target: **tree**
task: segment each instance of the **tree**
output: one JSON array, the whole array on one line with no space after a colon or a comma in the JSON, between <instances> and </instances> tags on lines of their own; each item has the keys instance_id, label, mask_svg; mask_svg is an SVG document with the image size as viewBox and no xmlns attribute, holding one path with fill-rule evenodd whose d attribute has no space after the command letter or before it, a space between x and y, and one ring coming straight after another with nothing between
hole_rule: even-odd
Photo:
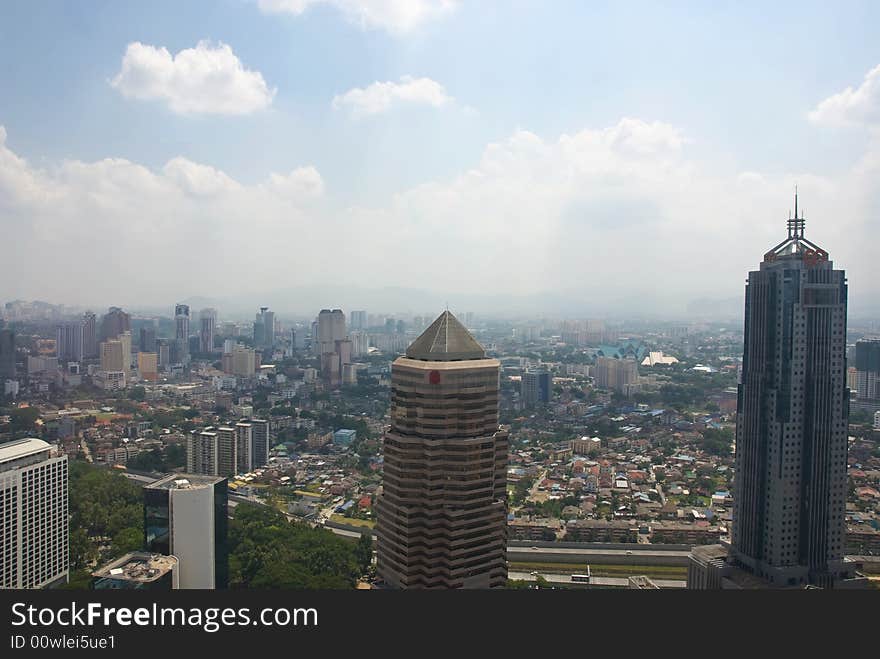
<instances>
[{"instance_id":1,"label":"tree","mask_svg":"<svg viewBox=\"0 0 880 659\"><path fill-rule=\"evenodd\" d=\"M129 552L141 550L144 543L143 530L132 527L127 527L118 532L113 538L114 553L120 556Z\"/></svg>"},{"instance_id":2,"label":"tree","mask_svg":"<svg viewBox=\"0 0 880 659\"><path fill-rule=\"evenodd\" d=\"M371 536L364 532L361 535L355 550L355 555L358 561L362 573L366 573L369 569L372 563L373 549L373 544Z\"/></svg>"},{"instance_id":3,"label":"tree","mask_svg":"<svg viewBox=\"0 0 880 659\"><path fill-rule=\"evenodd\" d=\"M134 386L129 393L129 397L133 400L142 401L145 399L146 393L146 389L142 386Z\"/></svg>"}]
</instances>

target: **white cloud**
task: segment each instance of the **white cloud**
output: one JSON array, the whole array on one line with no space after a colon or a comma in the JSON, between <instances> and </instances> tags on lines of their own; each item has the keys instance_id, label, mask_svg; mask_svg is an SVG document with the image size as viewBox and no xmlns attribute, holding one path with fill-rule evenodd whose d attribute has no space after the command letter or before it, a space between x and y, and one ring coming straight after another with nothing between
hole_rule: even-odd
<instances>
[{"instance_id":1,"label":"white cloud","mask_svg":"<svg viewBox=\"0 0 880 659\"><path fill-rule=\"evenodd\" d=\"M861 85L856 89L850 87L821 101L817 107L807 115L813 123L835 126L860 125L871 125L880 126L880 64L867 73Z\"/></svg>"},{"instance_id":2,"label":"white cloud","mask_svg":"<svg viewBox=\"0 0 880 659\"><path fill-rule=\"evenodd\" d=\"M250 113L267 108L272 101L277 89L269 89L261 73L246 69L228 45L220 43L215 46L203 40L194 47L182 50L174 56L166 49L135 42L129 44L123 57L120 72L111 80L111 85L127 97L145 100L164 100L173 112L180 114L215 114L238 115Z\"/></svg>"},{"instance_id":3,"label":"white cloud","mask_svg":"<svg viewBox=\"0 0 880 659\"><path fill-rule=\"evenodd\" d=\"M670 124L625 117L611 125L547 137L523 129L485 147L480 158L456 176L411 187L374 206L342 208L326 195L322 175L311 165L268 175L258 183L244 184L213 167L177 157L158 170L125 160L68 161L47 169L34 167L11 149L0 126L0 236L15 247L0 258L0 296L77 301L87 292L94 299L163 304L187 294L247 295L270 286L404 286L454 295L477 291L489 296L559 293L575 308L680 313L689 299L741 296L746 272L757 267L765 251L784 238L794 182L799 183L809 238L828 250L837 265L848 269L853 307L880 296L880 262L873 255L874 218L880 215L880 138L870 143L863 157L848 171L820 172L721 171L689 154L687 136ZM193 278L193 267L204 262L217 263L218 278ZM413 300L414 311L423 312L422 300Z\"/></svg>"},{"instance_id":4,"label":"white cloud","mask_svg":"<svg viewBox=\"0 0 880 659\"><path fill-rule=\"evenodd\" d=\"M263 12L272 14L285 13L299 16L313 6L322 4L331 5L343 13L348 20L359 25L363 28L380 28L396 34L409 33L428 21L440 18L453 12L459 4L458 0L258 0L258 6Z\"/></svg>"},{"instance_id":5,"label":"white cloud","mask_svg":"<svg viewBox=\"0 0 880 659\"><path fill-rule=\"evenodd\" d=\"M312 166L296 168L287 175L283 175L274 173L270 174L269 181L266 187L275 194L285 198L291 198L298 201L320 197L324 194L324 182L318 171Z\"/></svg>"},{"instance_id":6,"label":"white cloud","mask_svg":"<svg viewBox=\"0 0 880 659\"><path fill-rule=\"evenodd\" d=\"M414 78L410 76L402 76L399 83L391 81L375 82L364 88L354 88L340 95L335 96L332 102L333 109L349 108L353 116L358 117L386 112L395 106L401 104L424 105L439 107L453 103L454 99L447 94L444 86L429 78Z\"/></svg>"}]
</instances>

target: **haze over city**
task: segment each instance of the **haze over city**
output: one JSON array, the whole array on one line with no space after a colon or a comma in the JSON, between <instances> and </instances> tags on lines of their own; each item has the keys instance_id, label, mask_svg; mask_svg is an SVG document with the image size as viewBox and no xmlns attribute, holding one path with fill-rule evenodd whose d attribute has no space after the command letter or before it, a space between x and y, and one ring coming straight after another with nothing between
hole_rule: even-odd
<instances>
[{"instance_id":1,"label":"haze over city","mask_svg":"<svg viewBox=\"0 0 880 659\"><path fill-rule=\"evenodd\" d=\"M825 247L851 280L850 314L876 314L880 272L872 239L880 204L880 44L871 36L880 20L877 3L846 3L847 12L817 2L785 7L517 2L506 5L448 0L404 2L262 0L218 3L19 3L8 5L0 29L0 90L0 228L6 247L0 260L0 299L37 299L86 306L168 307L177 300L205 298L220 307L250 309L256 296L281 312L310 312L326 304L420 311L443 303L485 311L682 314L741 314L744 273L756 267L762 251L780 240L798 186L810 236Z\"/></svg>"}]
</instances>

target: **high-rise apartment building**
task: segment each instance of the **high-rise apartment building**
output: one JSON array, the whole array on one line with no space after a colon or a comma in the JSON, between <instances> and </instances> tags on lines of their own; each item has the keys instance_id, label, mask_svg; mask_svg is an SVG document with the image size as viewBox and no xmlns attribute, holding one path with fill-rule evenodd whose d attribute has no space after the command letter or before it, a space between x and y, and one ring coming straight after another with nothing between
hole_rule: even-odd
<instances>
[{"instance_id":1,"label":"high-rise apartment building","mask_svg":"<svg viewBox=\"0 0 880 659\"><path fill-rule=\"evenodd\" d=\"M856 393L853 407L873 413L880 410L880 339L872 338L857 341L855 348L855 356L854 363L855 367Z\"/></svg>"},{"instance_id":2,"label":"high-rise apartment building","mask_svg":"<svg viewBox=\"0 0 880 659\"><path fill-rule=\"evenodd\" d=\"M177 577L180 589L225 589L228 584L228 509L227 478L192 474L173 474L144 487L145 544L147 551L178 558Z\"/></svg>"},{"instance_id":3,"label":"high-rise apartment building","mask_svg":"<svg viewBox=\"0 0 880 659\"><path fill-rule=\"evenodd\" d=\"M84 354L84 321L80 320L79 321L67 322L59 324L56 329L56 354L60 362L82 361Z\"/></svg>"},{"instance_id":4,"label":"high-rise apartment building","mask_svg":"<svg viewBox=\"0 0 880 659\"><path fill-rule=\"evenodd\" d=\"M269 420L259 419L250 419L249 422L252 427L252 446L251 469L264 466L268 464L269 454L271 447L271 437L269 424Z\"/></svg>"},{"instance_id":5,"label":"high-rise apartment building","mask_svg":"<svg viewBox=\"0 0 880 659\"><path fill-rule=\"evenodd\" d=\"M247 422L238 422L235 427L236 463L236 472L241 474L250 472L253 468L253 425Z\"/></svg>"},{"instance_id":6,"label":"high-rise apartment building","mask_svg":"<svg viewBox=\"0 0 880 659\"><path fill-rule=\"evenodd\" d=\"M66 456L53 455L52 447L41 439L29 438L0 444L0 589L28 589L41 588L66 582L68 577L69 551L68 494L68 465Z\"/></svg>"},{"instance_id":7,"label":"high-rise apartment building","mask_svg":"<svg viewBox=\"0 0 880 659\"><path fill-rule=\"evenodd\" d=\"M500 361L485 356L485 351L452 314L446 310L392 365L391 426L384 439L384 485L377 507L378 574L390 588L488 588L505 586L507 575L506 552L506 472L508 448L508 432L499 427L499 385Z\"/></svg>"},{"instance_id":8,"label":"high-rise apartment building","mask_svg":"<svg viewBox=\"0 0 880 659\"><path fill-rule=\"evenodd\" d=\"M355 310L351 312L351 329L356 330L363 330L367 328L367 315L366 311L362 310Z\"/></svg>"},{"instance_id":9,"label":"high-rise apartment building","mask_svg":"<svg viewBox=\"0 0 880 659\"><path fill-rule=\"evenodd\" d=\"M628 394L632 387L638 384L639 378L637 361L629 359L619 359L611 357L597 357L595 373L596 384L601 388Z\"/></svg>"},{"instance_id":10,"label":"high-rise apartment building","mask_svg":"<svg viewBox=\"0 0 880 659\"><path fill-rule=\"evenodd\" d=\"M316 345L313 347L315 356L319 356L325 353L334 352L335 348L335 341L342 340L346 337L346 321L345 316L342 310L338 309L331 310L327 309L322 309L319 314L317 321L317 328Z\"/></svg>"},{"instance_id":11,"label":"high-rise apartment building","mask_svg":"<svg viewBox=\"0 0 880 659\"><path fill-rule=\"evenodd\" d=\"M187 438L187 472L192 474L219 475L219 457L218 434L213 428L209 427L202 430L192 430Z\"/></svg>"}]
</instances>

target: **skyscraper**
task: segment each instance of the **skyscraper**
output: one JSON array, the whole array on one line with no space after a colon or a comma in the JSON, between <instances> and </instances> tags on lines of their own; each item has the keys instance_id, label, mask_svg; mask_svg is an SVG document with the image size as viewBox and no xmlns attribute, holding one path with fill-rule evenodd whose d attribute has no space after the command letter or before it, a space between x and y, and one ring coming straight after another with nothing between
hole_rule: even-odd
<instances>
[{"instance_id":1,"label":"skyscraper","mask_svg":"<svg viewBox=\"0 0 880 659\"><path fill-rule=\"evenodd\" d=\"M190 316L190 309L188 305L178 303L175 307L175 344L177 347L176 360L180 363L187 363L189 360L189 346Z\"/></svg>"},{"instance_id":2,"label":"skyscraper","mask_svg":"<svg viewBox=\"0 0 880 659\"><path fill-rule=\"evenodd\" d=\"M96 320L95 314L89 311L83 314L83 350L85 359L94 359L98 357L98 338Z\"/></svg>"},{"instance_id":3,"label":"skyscraper","mask_svg":"<svg viewBox=\"0 0 880 659\"><path fill-rule=\"evenodd\" d=\"M139 331L139 340L138 342L139 352L157 352L157 341L155 328L149 327L141 327Z\"/></svg>"},{"instance_id":4,"label":"skyscraper","mask_svg":"<svg viewBox=\"0 0 880 659\"><path fill-rule=\"evenodd\" d=\"M848 416L846 374L847 285L844 270L835 270L827 252L804 237L804 218L798 217L796 196L794 218L788 221L788 237L765 254L759 270L750 272L745 293L745 322L742 379L738 392L732 541L726 563L721 564L716 553L691 561L701 583L717 583L717 579L705 578L711 567L723 571L723 565L746 572L771 587L838 586L855 574L850 564L844 560L844 518L847 487L847 442Z\"/></svg>"},{"instance_id":5,"label":"skyscraper","mask_svg":"<svg viewBox=\"0 0 880 659\"><path fill-rule=\"evenodd\" d=\"M261 307L259 312L256 316L254 324L254 345L259 348L273 347L275 339L275 316L274 312L269 311L267 307Z\"/></svg>"},{"instance_id":6,"label":"skyscraper","mask_svg":"<svg viewBox=\"0 0 880 659\"><path fill-rule=\"evenodd\" d=\"M873 413L880 410L880 339L864 339L857 341L855 346L856 396L853 407Z\"/></svg>"},{"instance_id":7,"label":"skyscraper","mask_svg":"<svg viewBox=\"0 0 880 659\"><path fill-rule=\"evenodd\" d=\"M80 320L78 321L66 322L58 325L56 331L56 352L59 362L63 362L74 361L78 362L82 360L84 356L84 321Z\"/></svg>"},{"instance_id":8,"label":"skyscraper","mask_svg":"<svg viewBox=\"0 0 880 659\"><path fill-rule=\"evenodd\" d=\"M358 330L362 330L366 329L367 325L367 316L366 311L362 310L355 310L351 312L351 329Z\"/></svg>"},{"instance_id":9,"label":"skyscraper","mask_svg":"<svg viewBox=\"0 0 880 659\"><path fill-rule=\"evenodd\" d=\"M252 459L251 457L252 468L264 466L268 464L269 454L271 447L271 438L269 424L269 420L257 419L250 419L249 422L252 427Z\"/></svg>"},{"instance_id":10,"label":"skyscraper","mask_svg":"<svg viewBox=\"0 0 880 659\"><path fill-rule=\"evenodd\" d=\"M508 432L499 427L499 385L500 361L485 356L484 350L453 315L446 310L392 365L391 426L384 439L384 483L377 510L378 574L388 586L396 588L488 588L504 586L507 576L506 553L506 473L508 446Z\"/></svg>"},{"instance_id":11,"label":"skyscraper","mask_svg":"<svg viewBox=\"0 0 880 659\"><path fill-rule=\"evenodd\" d=\"M40 439L30 438L0 444L0 589L22 589L39 588L67 582L69 557L68 488L68 468L66 455L53 456L51 446Z\"/></svg>"},{"instance_id":12,"label":"skyscraper","mask_svg":"<svg viewBox=\"0 0 880 659\"><path fill-rule=\"evenodd\" d=\"M346 322L344 312L340 309L324 309L319 312L317 323L317 344L314 348L314 354L317 356L335 351L335 341L346 338Z\"/></svg>"},{"instance_id":13,"label":"skyscraper","mask_svg":"<svg viewBox=\"0 0 880 659\"><path fill-rule=\"evenodd\" d=\"M214 337L217 318L217 313L215 309L211 308L201 309L200 314L199 352L204 353L210 353L214 351Z\"/></svg>"},{"instance_id":14,"label":"skyscraper","mask_svg":"<svg viewBox=\"0 0 880 659\"><path fill-rule=\"evenodd\" d=\"M552 384L552 378L550 373L545 369L538 369L538 370L523 372L521 384L521 399L524 406L528 407L533 406L538 403L544 404L549 403L551 394Z\"/></svg>"},{"instance_id":15,"label":"skyscraper","mask_svg":"<svg viewBox=\"0 0 880 659\"><path fill-rule=\"evenodd\" d=\"M101 342L118 338L123 332L131 330L131 326L130 315L118 307L110 307L107 314L103 315L100 336Z\"/></svg>"}]
</instances>

